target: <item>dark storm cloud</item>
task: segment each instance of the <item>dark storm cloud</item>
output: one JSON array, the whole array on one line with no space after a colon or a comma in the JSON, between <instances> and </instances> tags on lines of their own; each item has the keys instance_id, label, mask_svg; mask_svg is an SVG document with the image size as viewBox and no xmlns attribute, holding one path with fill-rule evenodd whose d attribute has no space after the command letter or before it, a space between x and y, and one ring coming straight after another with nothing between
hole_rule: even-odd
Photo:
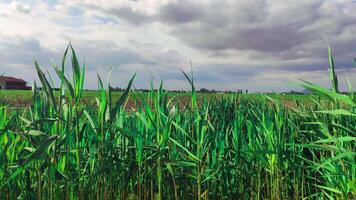
<instances>
[{"instance_id":1,"label":"dark storm cloud","mask_svg":"<svg viewBox=\"0 0 356 200\"><path fill-rule=\"evenodd\" d=\"M51 59L60 56L60 53L43 47L38 39L32 38L20 38L7 38L7 40L0 40L0 60L1 66L0 73L4 73L5 75L19 77L29 82L29 86L36 77L37 77L36 72L34 65L34 60L38 61L42 69L50 69Z\"/></svg>"},{"instance_id":2,"label":"dark storm cloud","mask_svg":"<svg viewBox=\"0 0 356 200\"><path fill-rule=\"evenodd\" d=\"M11 71L11 66L17 65L21 65L29 67L33 67L33 60L37 60L40 62L46 62L46 65L55 55L56 57L58 52L48 49L42 47L38 39L34 38L13 38L6 41L0 41L1 45L0 50L0 62L8 64L10 66L4 66L6 71Z\"/></svg>"},{"instance_id":3,"label":"dark storm cloud","mask_svg":"<svg viewBox=\"0 0 356 200\"><path fill-rule=\"evenodd\" d=\"M199 65L194 69L197 79L209 81L209 77L216 77L216 78L220 76L220 81L226 81L240 79L238 80L245 79L251 77L253 77L261 73L260 66L247 65L225 64L219 64L215 65Z\"/></svg>"},{"instance_id":4,"label":"dark storm cloud","mask_svg":"<svg viewBox=\"0 0 356 200\"><path fill-rule=\"evenodd\" d=\"M273 9L272 2L262 1L253 1L250 3L242 3L237 1L221 3L219 7L214 3L207 4L201 7L198 11L199 15L184 19L187 23L181 23L179 16L172 12L165 16L170 19L169 24L172 28L171 34L178 38L186 44L199 49L205 49L214 51L231 49L242 50L252 50L258 52L265 53L279 57L273 52L281 52L286 51L298 46L300 50L308 51L301 46L315 38L317 34L321 34L325 33L325 35L340 34L345 27L356 24L356 18L342 14L342 11L338 14L327 13L323 8L325 1L319 0L307 2L295 2L283 8L283 10ZM189 5L189 1L185 1L178 5L182 1L178 1L165 6L179 9L190 8L196 7L195 4ZM216 21L222 22L223 26L216 27ZM165 13L163 7L160 14ZM185 13L181 10L180 13Z\"/></svg>"},{"instance_id":5,"label":"dark storm cloud","mask_svg":"<svg viewBox=\"0 0 356 200\"><path fill-rule=\"evenodd\" d=\"M80 61L85 61L88 69L89 70L96 68L103 67L109 68L112 66L120 65L139 64L153 65L158 64L156 60L147 58L139 53L132 50L120 48L115 44L103 41L99 42L95 41L83 41L74 41L72 44ZM7 63L10 65L22 65L32 67L33 63L33 60L37 60L44 67L48 67L51 63L51 59L54 63L59 64L62 58L61 57L66 47L65 43L62 50L56 51L42 47L38 39L34 38L26 39L18 38L10 42L1 42L0 52L0 61L3 63Z\"/></svg>"},{"instance_id":6,"label":"dark storm cloud","mask_svg":"<svg viewBox=\"0 0 356 200\"><path fill-rule=\"evenodd\" d=\"M213 64L201 65L193 65L193 72L194 80L198 82L203 81L211 82L230 83L236 81L244 81L261 73L261 66L244 65L226 64L219 64L211 65ZM162 75L162 78L165 79L186 80L186 79L178 66L176 68L168 73L167 72ZM186 73L190 74L189 69Z\"/></svg>"},{"instance_id":7,"label":"dark storm cloud","mask_svg":"<svg viewBox=\"0 0 356 200\"><path fill-rule=\"evenodd\" d=\"M171 51L162 52L149 58L141 53L125 48L121 48L115 44L109 41L97 41L77 40L72 43L81 64L85 61L87 71L95 73L96 70L107 70L113 67L122 75L128 75L136 72L147 73L146 67L150 69L158 78L163 78L165 73L170 73L171 69L171 65L178 62L179 55L177 52ZM42 68L49 70L49 72L53 72L51 65L51 61L56 64L60 64L66 45L64 44L63 48L57 51L45 48L41 45L38 39L34 38L14 38L8 41L0 41L0 62L3 63L1 73L22 77L30 81L30 78L25 74L21 74L22 71L26 69L35 73L33 61L37 60ZM67 70L70 70L69 60L67 62Z\"/></svg>"},{"instance_id":8,"label":"dark storm cloud","mask_svg":"<svg viewBox=\"0 0 356 200\"><path fill-rule=\"evenodd\" d=\"M205 26L187 26L184 28L176 29L171 33L180 39L185 43L198 49L219 50L227 50L231 49L244 50L252 50L260 52L279 52L287 50L300 43L303 39L302 35L295 34L294 30L287 27L258 27L248 28L241 30L235 34L232 34L231 31L215 30ZM200 32L199 30L204 30ZM293 39L289 38L293 37Z\"/></svg>"},{"instance_id":9,"label":"dark storm cloud","mask_svg":"<svg viewBox=\"0 0 356 200\"><path fill-rule=\"evenodd\" d=\"M135 11L128 7L123 7L116 9L109 9L110 13L133 24L140 25L151 22L160 22L167 25L171 28L170 34L177 38L186 45L202 50L219 52L217 51L234 50L251 51L284 60L288 60L302 58L322 58L322 53L323 44L315 42L320 34L337 49L344 48L353 53L356 52L353 44L356 42L354 35L344 33L356 31L356 16L344 11L349 4L321 0L299 1L288 1L284 3L277 1L258 0L246 1L208 1L201 3L194 1L182 0L184 1L173 1L162 5L154 15L149 15L141 12ZM313 41L315 45L310 45Z\"/></svg>"},{"instance_id":10,"label":"dark storm cloud","mask_svg":"<svg viewBox=\"0 0 356 200\"><path fill-rule=\"evenodd\" d=\"M186 1L176 1L178 2L173 2L169 4L162 6L162 7L158 16L156 17L160 20L167 23L185 23L192 22L201 18L203 14L202 11L201 6L195 3L190 3Z\"/></svg>"},{"instance_id":11,"label":"dark storm cloud","mask_svg":"<svg viewBox=\"0 0 356 200\"><path fill-rule=\"evenodd\" d=\"M285 65L288 67L282 67L278 68L282 71L301 72L306 72L323 71L327 71L329 68L329 64L327 59L317 62L311 61L307 63L293 64L289 64ZM340 72L346 72L350 70L355 69L356 66L351 56L347 59L339 59L341 58L334 59L335 69L339 71Z\"/></svg>"},{"instance_id":12,"label":"dark storm cloud","mask_svg":"<svg viewBox=\"0 0 356 200\"><path fill-rule=\"evenodd\" d=\"M107 68L124 65L138 64L149 65L156 65L158 61L154 59L148 58L140 53L136 51L126 48L119 47L118 45L110 41L103 41L81 40L77 40L72 44L77 52L78 56L81 60L85 60L86 63L89 70L94 69L103 68ZM90 43L92 45L86 45Z\"/></svg>"}]
</instances>

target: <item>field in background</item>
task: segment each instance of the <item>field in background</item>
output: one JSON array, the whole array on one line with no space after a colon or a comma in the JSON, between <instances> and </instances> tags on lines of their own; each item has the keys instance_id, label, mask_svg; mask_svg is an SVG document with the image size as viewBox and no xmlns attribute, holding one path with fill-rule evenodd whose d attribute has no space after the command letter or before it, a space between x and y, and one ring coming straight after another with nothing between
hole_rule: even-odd
<instances>
[{"instance_id":1,"label":"field in background","mask_svg":"<svg viewBox=\"0 0 356 200\"><path fill-rule=\"evenodd\" d=\"M32 90L0 90L0 105L5 105L11 107L26 107L31 105L32 99ZM272 93L267 94L238 94L241 96L254 99L264 99L265 96L268 96L274 99L284 102L287 106L291 106L295 105L294 101L297 101L305 103L310 102L319 98L318 96L310 94L292 94L288 93L284 94ZM174 97L178 101L187 101L190 97L190 92L168 92L168 97L170 98ZM216 98L220 98L224 96L229 96L225 93L199 93L198 91L197 96L198 99L208 98L206 99ZM83 102L89 102L94 99L97 95L97 91L92 90L90 91L83 91ZM138 97L138 94L142 94L146 96L150 93L148 92L131 92L129 100L131 105L132 105L134 101L133 97ZM124 92L113 91L112 94L113 99L115 100L121 96ZM58 97L59 92L55 90L54 94Z\"/></svg>"}]
</instances>

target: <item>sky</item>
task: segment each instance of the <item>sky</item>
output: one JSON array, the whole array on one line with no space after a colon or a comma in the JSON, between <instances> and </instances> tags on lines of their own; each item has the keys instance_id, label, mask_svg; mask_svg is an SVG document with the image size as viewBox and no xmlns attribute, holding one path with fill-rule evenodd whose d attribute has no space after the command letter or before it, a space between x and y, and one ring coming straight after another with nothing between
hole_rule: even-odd
<instances>
[{"instance_id":1,"label":"sky","mask_svg":"<svg viewBox=\"0 0 356 200\"><path fill-rule=\"evenodd\" d=\"M125 87L131 76L138 73L134 83L136 88L148 88L152 79L155 84L162 80L166 89L189 89L189 84L179 69L190 71L192 65L194 80L197 88L207 88L221 90L279 91L302 90L299 85L302 79L329 87L330 83L328 73L327 46L320 38L324 38L332 48L340 84L343 89L347 89L346 76L356 88L356 64L352 62L356 54L356 0L250 0L246 1L228 0L106 0L16 1L0 0L0 72L6 75L22 78L31 84L38 78L32 61L37 60L43 68L55 77L51 63L60 65L63 53L70 41L73 46L81 63L85 62L86 70L86 88L93 89L97 87L97 73L107 81L107 75L112 67L110 82L112 86ZM70 74L70 62L67 67Z\"/></svg>"}]
</instances>

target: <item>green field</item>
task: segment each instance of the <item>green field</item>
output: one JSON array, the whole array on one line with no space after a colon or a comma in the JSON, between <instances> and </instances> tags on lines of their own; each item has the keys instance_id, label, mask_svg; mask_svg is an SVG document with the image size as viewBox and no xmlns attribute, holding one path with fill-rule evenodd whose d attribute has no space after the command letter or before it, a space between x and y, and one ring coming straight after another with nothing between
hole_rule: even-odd
<instances>
[{"instance_id":1,"label":"green field","mask_svg":"<svg viewBox=\"0 0 356 200\"><path fill-rule=\"evenodd\" d=\"M32 99L32 90L0 90L0 105L12 107L26 107L31 105ZM239 94L239 96L254 99L263 99L267 96L282 102L292 103L296 101L303 102L310 102L319 98L318 96L310 94L280 94L276 93L262 94ZM197 98L200 100L204 99L221 98L229 95L225 93L201 93L197 92ZM185 100L191 96L190 92L181 92L177 93L173 92L167 92L167 97L177 99L177 101L181 100ZM92 90L84 90L83 95L84 102L92 100L97 96L98 91ZM132 101L141 95L147 96L150 93L146 92L131 92L130 95L129 100ZM112 91L112 96L114 100L120 97L123 92ZM57 98L59 96L59 92L55 90L54 94Z\"/></svg>"},{"instance_id":2,"label":"green field","mask_svg":"<svg viewBox=\"0 0 356 200\"><path fill-rule=\"evenodd\" d=\"M1 99L7 99L0 108L0 199L169 199L356 199L356 99L353 93L347 95L338 93L337 80L333 65L330 66L333 91L308 82L301 82L301 86L312 91L315 95L278 95L198 94L189 75L184 74L191 85L191 92L183 94L168 93L161 87L146 93L131 92L134 76L128 84L125 92L115 93L103 87L100 77L98 81L100 88L96 91L83 91L85 68L80 66L71 47L73 78L66 77L64 65L55 69L61 82L60 93L55 91L40 67L36 66L43 90L35 86L33 91L1 91ZM12 104L20 99L28 101L29 105L15 110Z\"/></svg>"}]
</instances>

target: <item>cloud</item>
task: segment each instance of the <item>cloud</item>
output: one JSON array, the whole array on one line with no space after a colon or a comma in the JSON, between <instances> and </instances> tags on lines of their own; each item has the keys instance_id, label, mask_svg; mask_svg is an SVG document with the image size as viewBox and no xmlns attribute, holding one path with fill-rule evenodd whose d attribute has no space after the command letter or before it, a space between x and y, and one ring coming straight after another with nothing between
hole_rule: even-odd
<instances>
[{"instance_id":1,"label":"cloud","mask_svg":"<svg viewBox=\"0 0 356 200\"><path fill-rule=\"evenodd\" d=\"M123 7L119 8L113 8L109 10L109 13L120 18L121 19L129 21L131 23L138 25L150 22L153 20L152 16L146 15L138 12L134 12L131 7Z\"/></svg>"},{"instance_id":2,"label":"cloud","mask_svg":"<svg viewBox=\"0 0 356 200\"><path fill-rule=\"evenodd\" d=\"M242 3L241 1L221 1L219 7L213 2L203 5L199 8L196 4L191 1L178 1L165 5L160 11L160 15L169 20L161 20L172 28L171 34L186 44L198 49L214 51L232 50L245 50L257 52L276 57L291 59L294 52L303 53L304 57L306 53L311 53L309 43L319 39L316 38L318 34L322 35L331 42L335 42L336 46L343 37L348 37L347 41L355 41L356 39L350 35L348 36L342 36L347 31L356 31L356 16L346 13L346 5L339 3L330 3L321 0L305 1L282 1L251 1ZM184 20L180 19L182 12L193 13L194 7L197 12L192 15L184 15ZM283 55L277 54L288 51L288 55ZM175 10L175 12L165 12L170 9ZM296 54L293 58L299 58Z\"/></svg>"},{"instance_id":3,"label":"cloud","mask_svg":"<svg viewBox=\"0 0 356 200\"><path fill-rule=\"evenodd\" d=\"M316 57L320 58L324 55L320 53L324 47L318 37L322 35L336 48L345 48L347 44L343 44L345 40L350 44L356 43L356 38L351 34L346 33L356 32L356 15L351 11L356 5L350 1L343 1L303 0L298 2L291 0L286 1L274 0L234 1L225 0L219 1L206 1L200 2L185 0L181 1L168 1L158 6L154 14L149 14L142 9L132 9L141 7L135 4L129 4L115 8L104 8L97 4L91 6L103 9L126 21L135 25L144 25L155 22L161 23L169 27L168 33L178 39L184 44L200 50L214 52L231 50L244 51L254 54L258 53L285 60ZM346 50L354 52L355 47L349 45Z\"/></svg>"},{"instance_id":4,"label":"cloud","mask_svg":"<svg viewBox=\"0 0 356 200\"><path fill-rule=\"evenodd\" d=\"M42 47L38 39L32 38L24 38L18 37L20 38L8 38L8 40L0 40L1 45L0 50L2 55L0 61L10 66L17 65L24 65L28 66L33 64L33 59L37 59L41 61L46 61L47 64L53 56L57 55L58 52L55 52L49 49Z\"/></svg>"},{"instance_id":5,"label":"cloud","mask_svg":"<svg viewBox=\"0 0 356 200\"><path fill-rule=\"evenodd\" d=\"M161 7L159 11L159 15L156 17L161 21L162 21L166 23L186 23L195 21L200 19L203 15L202 10L199 4L193 3L189 3L185 1L180 1L182 2L176 1L178 2L173 2L165 5Z\"/></svg>"},{"instance_id":6,"label":"cloud","mask_svg":"<svg viewBox=\"0 0 356 200\"><path fill-rule=\"evenodd\" d=\"M8 7L9 9L9 10L22 13L30 13L31 11L32 10L30 5L24 4L19 3L21 2L14 1L10 3Z\"/></svg>"},{"instance_id":7,"label":"cloud","mask_svg":"<svg viewBox=\"0 0 356 200\"><path fill-rule=\"evenodd\" d=\"M60 52L56 52L49 49L44 48L38 40L34 38L27 38L15 37L4 39L4 37L1 37L0 42L1 45L0 50L1 54L0 61L1 65L0 69L0 73L4 73L6 75L20 77L32 83L33 80L37 77L34 65L34 60L36 60L44 66L42 67L49 68L51 59L58 56Z\"/></svg>"},{"instance_id":8,"label":"cloud","mask_svg":"<svg viewBox=\"0 0 356 200\"><path fill-rule=\"evenodd\" d=\"M105 77L110 67L114 66L112 77L113 84L124 85L134 72L139 72L135 84L139 88L148 87L152 73L156 80L164 79L166 87L174 89L187 88L187 84L179 69L190 70L189 60L193 60L193 67L198 87L222 89L277 90L288 90L296 87L284 83L295 81L301 77L329 86L327 67L328 67L326 45L320 40L319 35L326 39L333 49L337 69L340 74L346 72L350 75L349 79L356 80L353 58L356 54L356 39L353 35L356 31L356 4L347 0L299 0L262 0L240 1L223 0L219 1L208 0L204 1L178 0L124 1L106 0L105 2L93 0L67 0L50 2L34 1L27 2L17 1L0 3L0 22L3 28L0 34L0 70L30 80L36 77L33 67L33 59L38 59L43 67L50 69L50 60L59 63L64 49L70 40L73 44L81 61L85 60L88 71L86 88L96 88L96 72Z\"/></svg>"}]
</instances>

